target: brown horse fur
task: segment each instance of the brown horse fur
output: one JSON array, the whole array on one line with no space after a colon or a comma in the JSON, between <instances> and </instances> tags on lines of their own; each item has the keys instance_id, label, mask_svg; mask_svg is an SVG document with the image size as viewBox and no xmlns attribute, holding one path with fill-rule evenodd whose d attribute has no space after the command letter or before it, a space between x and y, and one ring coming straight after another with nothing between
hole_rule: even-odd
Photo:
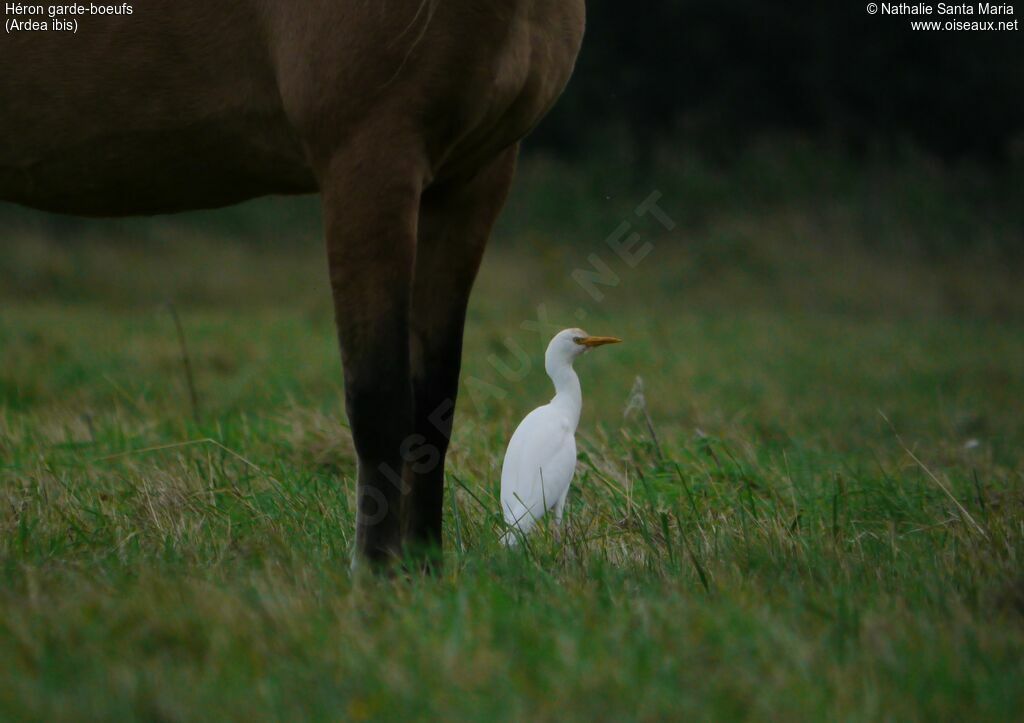
<instances>
[{"instance_id":1,"label":"brown horse fur","mask_svg":"<svg viewBox=\"0 0 1024 723\"><path fill-rule=\"evenodd\" d=\"M0 199L52 211L91 216L150 214L220 206L267 194L320 193L323 203L329 270L345 375L346 404L358 457L357 552L378 563L401 554L403 546L436 553L440 549L444 463L457 390L466 304L491 227L503 204L512 177L518 143L554 103L569 78L582 39L584 0L139 0L130 15L81 17L78 32L14 32L0 41Z\"/></svg>"}]
</instances>

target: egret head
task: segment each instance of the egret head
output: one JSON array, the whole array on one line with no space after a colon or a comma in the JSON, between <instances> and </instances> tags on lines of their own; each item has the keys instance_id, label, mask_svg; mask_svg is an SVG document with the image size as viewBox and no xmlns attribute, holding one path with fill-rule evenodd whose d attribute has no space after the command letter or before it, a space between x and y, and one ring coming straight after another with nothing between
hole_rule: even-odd
<instances>
[{"instance_id":1,"label":"egret head","mask_svg":"<svg viewBox=\"0 0 1024 723\"><path fill-rule=\"evenodd\" d=\"M604 336L591 336L581 329L577 328L570 328L562 331L554 336L548 346L545 356L545 365L548 370L566 365L571 365L574 359L593 348L601 345L619 343L621 339Z\"/></svg>"}]
</instances>

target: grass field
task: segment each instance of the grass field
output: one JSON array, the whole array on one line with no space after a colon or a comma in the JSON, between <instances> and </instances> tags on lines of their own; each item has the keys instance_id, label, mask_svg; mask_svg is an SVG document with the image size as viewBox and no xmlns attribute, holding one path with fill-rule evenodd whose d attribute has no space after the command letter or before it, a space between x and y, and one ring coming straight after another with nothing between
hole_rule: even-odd
<instances>
[{"instance_id":1,"label":"grass field","mask_svg":"<svg viewBox=\"0 0 1024 723\"><path fill-rule=\"evenodd\" d=\"M684 165L662 168L650 182L529 161L483 271L469 316L458 429L449 459L445 573L440 579L353 579L348 569L353 530L353 464L317 229L307 202L266 202L240 211L170 220L66 227L11 211L0 275L0 719L141 719L154 720L479 718L522 719L1019 719L1024 706L1024 303L1019 291L1021 223L1008 199L916 160L875 169L787 158L788 183L778 191L770 153L726 177ZM503 446L520 417L550 394L540 359L550 330L534 331L539 319L626 338L579 361L585 401L578 468L561 536L545 524L527 549L502 550L496 497ZM654 246L633 268L603 240L624 220ZM592 254L616 273L598 301L574 281L573 270L593 268ZM654 189L677 225L671 232L632 211ZM191 402L173 314L185 333L197 404ZM636 377L644 379L645 403L629 402Z\"/></svg>"}]
</instances>

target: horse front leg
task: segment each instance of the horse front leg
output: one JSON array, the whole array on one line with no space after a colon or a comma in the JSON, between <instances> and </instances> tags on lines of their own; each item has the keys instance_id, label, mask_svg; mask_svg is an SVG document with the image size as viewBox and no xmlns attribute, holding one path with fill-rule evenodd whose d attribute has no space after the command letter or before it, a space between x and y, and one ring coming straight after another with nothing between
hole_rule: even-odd
<instances>
[{"instance_id":1,"label":"horse front leg","mask_svg":"<svg viewBox=\"0 0 1024 723\"><path fill-rule=\"evenodd\" d=\"M405 478L410 486L407 502L407 539L411 552L421 557L428 567L438 568L441 558L445 457L451 436L461 360L464 323L469 297L489 235L505 200L513 175L518 146L510 147L472 177L433 187L424 193L421 205L413 290L411 347L414 406L414 434L407 446L412 458L406 462Z\"/></svg>"},{"instance_id":2,"label":"horse front leg","mask_svg":"<svg viewBox=\"0 0 1024 723\"><path fill-rule=\"evenodd\" d=\"M403 472L402 445L413 429L413 409L409 354L410 304L422 176L408 154L398 155L364 141L356 151L336 154L323 176L322 191L330 279L344 371L346 409L358 458L356 556L379 566L401 555L401 507L403 496Z\"/></svg>"}]
</instances>

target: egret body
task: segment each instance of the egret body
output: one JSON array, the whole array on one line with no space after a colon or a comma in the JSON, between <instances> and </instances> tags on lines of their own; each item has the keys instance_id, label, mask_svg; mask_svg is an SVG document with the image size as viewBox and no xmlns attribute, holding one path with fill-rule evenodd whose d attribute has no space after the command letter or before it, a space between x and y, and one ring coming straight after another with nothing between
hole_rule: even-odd
<instances>
[{"instance_id":1,"label":"egret body","mask_svg":"<svg viewBox=\"0 0 1024 723\"><path fill-rule=\"evenodd\" d=\"M554 509L556 520L560 525L570 484L574 475L576 460L575 434L582 410L582 392L579 380L573 368L574 359L595 347L622 341L613 337L596 337L576 328L561 331L553 337L545 352L545 368L555 387L555 395L549 403L535 409L526 416L513 433L504 457L501 479L501 504L505 521L513 529L502 538L506 546L515 544L518 532L526 535L547 511Z\"/></svg>"}]
</instances>

